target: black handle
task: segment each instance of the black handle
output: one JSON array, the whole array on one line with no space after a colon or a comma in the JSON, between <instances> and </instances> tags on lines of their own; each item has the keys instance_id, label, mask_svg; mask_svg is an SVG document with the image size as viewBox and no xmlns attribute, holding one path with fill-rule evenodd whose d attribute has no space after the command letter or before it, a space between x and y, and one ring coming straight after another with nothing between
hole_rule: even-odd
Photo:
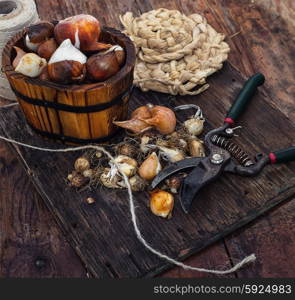
<instances>
[{"instance_id":1,"label":"black handle","mask_svg":"<svg viewBox=\"0 0 295 300\"><path fill-rule=\"evenodd\" d=\"M241 114L244 110L246 106L250 101L252 97L256 91L258 86L262 85L264 83L265 79L264 75L261 73L257 73L249 78L244 85L243 88L240 92L226 116L225 121L226 123L233 124L236 120Z\"/></svg>"},{"instance_id":2,"label":"black handle","mask_svg":"<svg viewBox=\"0 0 295 300\"><path fill-rule=\"evenodd\" d=\"M285 149L276 151L269 154L269 156L271 163L284 163L292 161L295 161L295 146Z\"/></svg>"}]
</instances>

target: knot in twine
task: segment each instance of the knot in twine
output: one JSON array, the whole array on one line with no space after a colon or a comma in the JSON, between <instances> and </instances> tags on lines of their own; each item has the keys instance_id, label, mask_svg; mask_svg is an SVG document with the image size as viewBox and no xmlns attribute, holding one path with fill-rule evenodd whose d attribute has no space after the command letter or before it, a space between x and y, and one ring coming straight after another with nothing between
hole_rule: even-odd
<instances>
[{"instance_id":1,"label":"knot in twine","mask_svg":"<svg viewBox=\"0 0 295 300\"><path fill-rule=\"evenodd\" d=\"M176 10L171 10L160 8L143 14L139 17L133 17L132 13L128 11L125 15L120 16L120 20L125 28L124 33L128 35L134 43L136 48L137 57L134 75L134 83L144 91L152 90L175 95L196 95L207 89L210 86L205 82L207 77L222 68L222 63L227 59L230 49L228 45L224 40L225 36L217 32L208 24L206 19L198 14L194 14L187 16ZM195 86L200 86L196 90Z\"/></svg>"}]
</instances>

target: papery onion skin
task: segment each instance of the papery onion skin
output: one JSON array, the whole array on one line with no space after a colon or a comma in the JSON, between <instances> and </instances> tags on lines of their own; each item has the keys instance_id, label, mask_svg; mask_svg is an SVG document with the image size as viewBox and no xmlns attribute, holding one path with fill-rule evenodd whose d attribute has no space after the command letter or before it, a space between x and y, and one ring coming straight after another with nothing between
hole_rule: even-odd
<instances>
[{"instance_id":1,"label":"papery onion skin","mask_svg":"<svg viewBox=\"0 0 295 300\"><path fill-rule=\"evenodd\" d=\"M44 68L46 67L47 63L45 59L38 56L37 54L33 53L28 53L24 55L23 55L15 69L15 71L20 73L26 76L34 78L39 76Z\"/></svg>"},{"instance_id":2,"label":"papery onion skin","mask_svg":"<svg viewBox=\"0 0 295 300\"><path fill-rule=\"evenodd\" d=\"M45 21L44 21L31 25L28 29L28 37L30 42L33 43L40 43L52 37L54 32L54 26L52 23Z\"/></svg>"},{"instance_id":3,"label":"papery onion skin","mask_svg":"<svg viewBox=\"0 0 295 300\"><path fill-rule=\"evenodd\" d=\"M12 48L14 48L16 52L16 56L13 61L12 64L13 68L15 69L19 63L21 59L21 58L27 53L20 48L15 46Z\"/></svg>"},{"instance_id":4,"label":"papery onion skin","mask_svg":"<svg viewBox=\"0 0 295 300\"><path fill-rule=\"evenodd\" d=\"M118 72L120 68L116 57L114 53L112 52L111 52L106 54L102 55L98 53L98 54L91 56L87 61L86 65L87 69L87 73L92 80L97 81L103 81L109 78Z\"/></svg>"},{"instance_id":5,"label":"papery onion skin","mask_svg":"<svg viewBox=\"0 0 295 300\"><path fill-rule=\"evenodd\" d=\"M55 82L63 84L68 84L76 82L81 82L85 77L86 72L85 67L86 66L80 63L81 62L75 61L66 60L64 61L58 62L56 63L48 64L48 71L50 79Z\"/></svg>"},{"instance_id":6,"label":"papery onion skin","mask_svg":"<svg viewBox=\"0 0 295 300\"><path fill-rule=\"evenodd\" d=\"M164 106L153 106L150 111L153 117L149 119L145 119L145 122L150 125L154 126L161 134L170 134L175 131L176 123L176 117L174 112L170 109Z\"/></svg>"},{"instance_id":7,"label":"papery onion skin","mask_svg":"<svg viewBox=\"0 0 295 300\"><path fill-rule=\"evenodd\" d=\"M39 46L37 50L37 54L41 57L46 59L48 61L56 50L58 46L55 40L54 39L50 39L46 41L45 41L41 44Z\"/></svg>"},{"instance_id":8,"label":"papery onion skin","mask_svg":"<svg viewBox=\"0 0 295 300\"><path fill-rule=\"evenodd\" d=\"M153 180L154 177L160 172L162 168L160 162L156 153L154 152L148 156L143 162L139 168L138 171L138 173L140 176L142 178L149 181Z\"/></svg>"}]
</instances>

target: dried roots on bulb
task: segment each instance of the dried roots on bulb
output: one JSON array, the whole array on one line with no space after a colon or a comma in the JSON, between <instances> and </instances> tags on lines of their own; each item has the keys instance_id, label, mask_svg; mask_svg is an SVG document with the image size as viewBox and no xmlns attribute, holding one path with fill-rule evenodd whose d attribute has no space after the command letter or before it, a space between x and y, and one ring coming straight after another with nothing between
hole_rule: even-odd
<instances>
[{"instance_id":1,"label":"dried roots on bulb","mask_svg":"<svg viewBox=\"0 0 295 300\"><path fill-rule=\"evenodd\" d=\"M84 157L79 157L75 162L74 167L77 172L82 172L86 170L90 169L90 163L88 159Z\"/></svg>"},{"instance_id":2,"label":"dried roots on bulb","mask_svg":"<svg viewBox=\"0 0 295 300\"><path fill-rule=\"evenodd\" d=\"M124 144L119 144L117 148L116 146L117 153L120 155L124 155L129 157L134 158L138 155L138 149L133 145L129 143L122 143Z\"/></svg>"}]
</instances>

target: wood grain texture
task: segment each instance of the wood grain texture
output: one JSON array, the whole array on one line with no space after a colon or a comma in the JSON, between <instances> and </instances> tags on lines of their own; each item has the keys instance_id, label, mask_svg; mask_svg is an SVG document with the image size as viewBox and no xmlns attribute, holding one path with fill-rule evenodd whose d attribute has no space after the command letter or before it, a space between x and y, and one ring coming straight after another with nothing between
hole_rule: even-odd
<instances>
[{"instance_id":1,"label":"wood grain texture","mask_svg":"<svg viewBox=\"0 0 295 300\"><path fill-rule=\"evenodd\" d=\"M294 59L294 1L290 0L279 1L273 0L204 1L206 0L192 1L169 0L163 1L122 1L116 0L108 1L80 0L82 1L56 0L43 1L37 0L37 4L40 17L48 19L60 19L78 13L87 12L99 16L103 23L113 24L119 26L117 14L132 10L135 13L157 7L177 8L187 13L202 12L216 29L232 35L242 29L240 33L228 41L232 49L229 59L232 63L247 75L251 75L253 71L261 71L267 75L267 89L274 100L273 105L289 116L294 112L293 100L294 96ZM290 216L295 207L294 200L287 203L291 210L284 214L284 205L273 211L278 215L283 214L287 218L280 218L280 222L272 221L273 212L268 215L269 222L264 224L266 233L272 231L272 240L279 240L282 232L288 236L288 247L284 247L287 257L292 257L295 247L295 240L292 236L293 232L288 224L292 224ZM267 272L273 276L280 276L281 269L289 270L288 274L292 277L292 270L295 270L294 264L286 263L280 249L282 245L278 243L278 247L272 249L280 263L274 266L267 244L261 243L259 258L266 271L268 265L273 265ZM247 251L252 252L257 250L256 246L241 229L237 235L231 236L230 240L236 245L233 259L240 259L246 254L238 244L241 238L247 247ZM194 264L200 263L204 266L212 266L210 257L214 256L215 248L211 247L201 254L201 258L195 257L189 260ZM255 236L259 234L259 225L263 218L257 221L255 226L248 226L245 231ZM255 268L256 264L251 269L252 273L239 273L238 276L262 276L261 268ZM51 239L52 244L64 243L63 237L58 234ZM181 276L199 276L194 272L179 270ZM20 195L21 202L24 208L28 205L28 200L24 195ZM30 224L31 230L35 230L40 226L33 219ZM17 275L28 276L25 270L20 270ZM46 235L46 229L39 228L40 235ZM13 193L13 188L7 188L7 194ZM218 249L224 249L223 243L218 243ZM3 154L10 153L6 145ZM13 260L6 259L9 263L13 266ZM48 227L52 227L55 223L49 222ZM10 221L5 218L4 224ZM166 276L173 274L168 272ZM22 227L21 223L17 226Z\"/></svg>"},{"instance_id":2,"label":"wood grain texture","mask_svg":"<svg viewBox=\"0 0 295 300\"><path fill-rule=\"evenodd\" d=\"M86 277L86 270L81 263L73 250L65 240L60 230L44 205L44 202L29 181L27 175L12 151L1 141L0 146L0 238L0 277L29 277L42 278L46 277L50 278L59 277Z\"/></svg>"},{"instance_id":3,"label":"wood grain texture","mask_svg":"<svg viewBox=\"0 0 295 300\"><path fill-rule=\"evenodd\" d=\"M100 36L100 40L104 42L119 45L124 49L126 58L120 70L113 76L103 82L90 82L82 84L77 84L65 85L48 81L43 81L38 78L31 78L14 71L12 64L16 54L12 47L17 46L24 49L24 38L28 32L26 28L16 34L5 46L2 53L2 57L3 71L7 77L11 86L16 92L20 94L17 98L29 124L34 128L46 134L58 134L66 137L87 140L105 138L115 133L116 128L112 121L113 119L122 120L126 119L126 113L128 106L129 92L133 82L133 71L136 57L134 45L128 37L115 29L107 27L103 27ZM87 113L80 113L82 108L77 112L70 112L57 107L49 109L48 107L35 105L35 103L30 103L21 97L27 97L31 99L43 100L43 102L61 104L71 107L88 107L93 105L106 104L120 97L123 101L100 111L93 110ZM123 100L121 95L128 93Z\"/></svg>"},{"instance_id":4,"label":"wood grain texture","mask_svg":"<svg viewBox=\"0 0 295 300\"><path fill-rule=\"evenodd\" d=\"M168 267L164 262L145 250L135 237L129 218L127 196L125 191L112 191L102 188L92 193L97 202L91 206L84 203L88 193L78 193L69 187L65 188L64 180L72 167L76 154L54 154L16 147L20 156L30 171L34 183L70 241L93 276L98 277L133 277L152 276ZM295 162L287 165L269 166L254 179L235 176L223 175L218 181L211 184L209 189L202 191L195 202L189 215L184 215L177 201L172 220L167 221L152 215L147 207L148 193L135 194L138 217L143 234L153 246L173 257L182 259L200 250L239 228L276 205L295 194ZM295 125L286 116L269 105L264 88L260 90L259 94L254 97L251 107L243 115L240 123L244 126L243 139L239 139L239 144L250 153L267 152L271 145L274 149L289 146L290 139L294 139ZM225 64L224 68L210 78L211 88L199 96L176 97L176 105L200 101L208 122L212 126L216 127L220 125L227 110L244 83L244 78L233 68L229 64ZM57 147L58 145L48 143L26 128L22 114L17 110L9 110L1 112L0 126L8 137L44 147ZM136 88L130 103L130 111L144 103L167 104L167 95L151 92L143 93ZM180 116L180 121L185 119L189 113ZM272 123L273 118L277 119L277 124ZM20 128L25 128L20 136ZM273 133L270 137L268 129Z\"/></svg>"}]
</instances>

